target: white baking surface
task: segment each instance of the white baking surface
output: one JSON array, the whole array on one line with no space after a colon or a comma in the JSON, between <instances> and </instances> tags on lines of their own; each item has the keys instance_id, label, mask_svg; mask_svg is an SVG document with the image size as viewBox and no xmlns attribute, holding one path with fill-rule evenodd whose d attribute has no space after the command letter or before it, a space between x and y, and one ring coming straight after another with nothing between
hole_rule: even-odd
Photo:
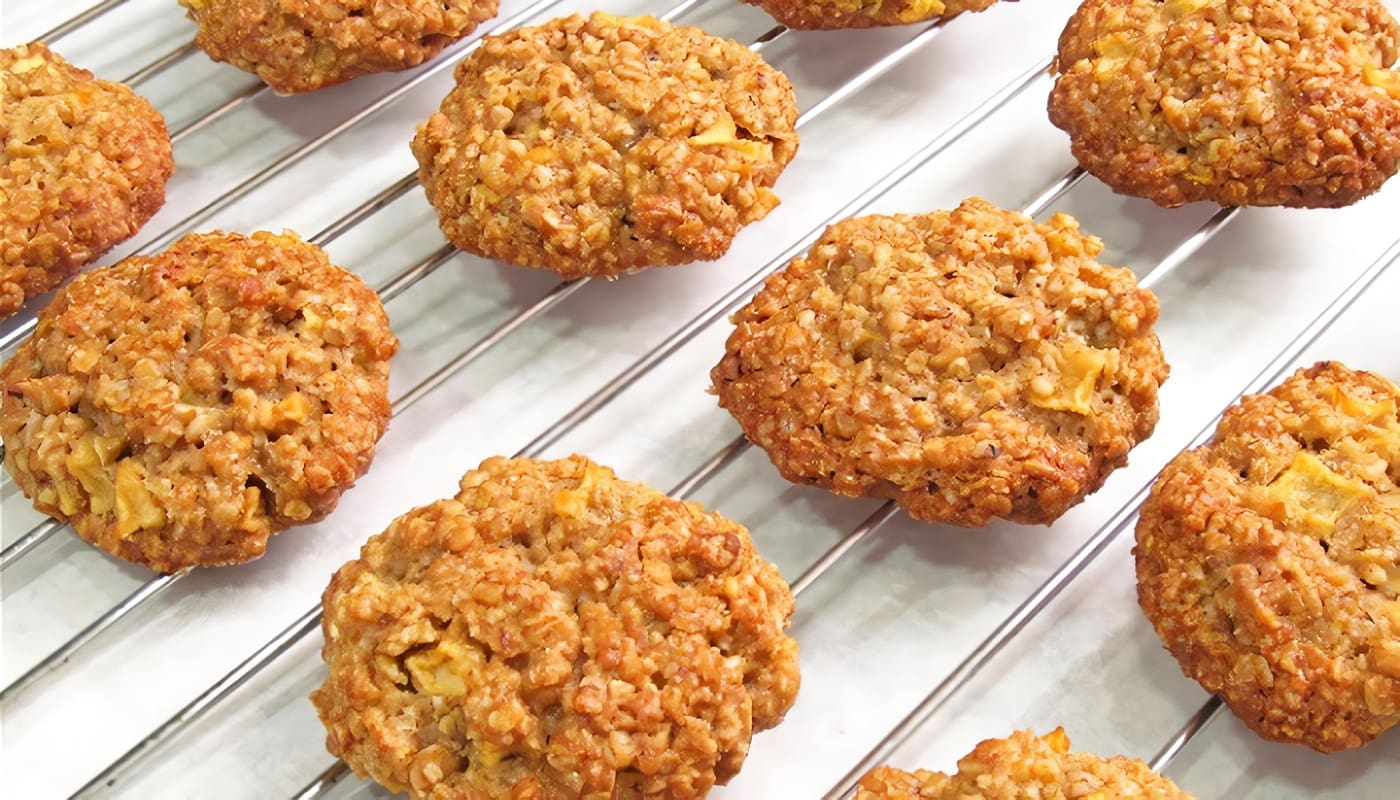
<instances>
[{"instance_id":1,"label":"white baking surface","mask_svg":"<svg viewBox=\"0 0 1400 800\"><path fill-rule=\"evenodd\" d=\"M777 186L784 205L742 234L726 259L590 284L498 345L394 420L371 469L326 522L280 535L256 564L196 573L79 652L66 664L0 709L0 797L66 797L316 603L330 573L400 512L454 492L457 476L491 454L512 454L724 293L821 227L829 216L992 94L1048 56L1073 2L1027 0L956 19L898 66L802 129L802 149ZM1003 525L972 531L916 523L898 515L846 555L801 596L792 631L802 645L803 691L784 725L756 736L744 771L716 798L821 797L1087 538L1102 526L1343 288L1395 240L1399 184L1341 211L1248 210L1157 287L1162 302L1161 337L1172 368L1157 432L1103 490L1049 528ZM1134 603L1129 542L1120 538L894 754L899 766L947 769L980 738L1064 724L1076 748L1150 758L1207 699L1162 649ZM317 634L294 648L171 745L159 750L105 794L147 798L280 798L295 792L332 763L306 694L323 678ZM729 326L721 320L550 449L585 452L629 477L667 489L733 439L739 430L704 390ZM197 228L292 228L309 237L414 168L405 142L447 91L449 70L437 74ZM180 143L166 210L111 259L150 242L288 151L328 130L412 76L366 78L307 97L259 97ZM1392 732L1361 751L1327 756L1261 741L1224 713L1194 738L1166 771L1199 798L1393 798L1400 783L1400 736ZM876 211L923 211L979 194L1007 207L1022 206L1073 166L1065 139L1045 119L1043 79L873 205ZM5 685L151 576L95 552L65 530L3 573L0 679ZM556 284L551 275L459 255L387 306L404 347L393 364L392 395L398 397ZM760 453L748 452L697 493L697 498L750 526L760 549L792 579L879 506L784 484ZM1089 178L1056 205L1106 241L1105 260L1146 273L1215 210L1202 207L1168 210L1114 195ZM70 60L117 80L190 39L192 29L171 0L129 0L122 7L53 45ZM923 28L785 35L764 53L793 79L806 109ZM443 244L432 213L416 189L330 246L333 258L377 286ZM1400 274L1392 269L1299 362L1329 357L1400 380L1400 323L1392 309ZM140 88L177 128L250 85L250 76L196 54ZM83 10L80 1L3 0L0 45L18 44ZM709 0L681 19L748 43L773 26L764 13L723 0ZM13 542L39 519L5 479L0 541ZM663 14L671 5L619 0L594 5L563 0L539 19L570 9ZM336 797L384 797L383 791L351 778L333 790ZM505 0L502 20L529 5Z\"/></svg>"}]
</instances>

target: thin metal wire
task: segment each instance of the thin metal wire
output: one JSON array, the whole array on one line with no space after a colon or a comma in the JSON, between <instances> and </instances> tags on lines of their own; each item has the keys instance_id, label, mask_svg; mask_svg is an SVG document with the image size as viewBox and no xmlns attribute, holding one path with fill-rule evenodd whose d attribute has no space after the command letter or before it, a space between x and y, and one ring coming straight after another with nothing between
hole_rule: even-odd
<instances>
[{"instance_id":1,"label":"thin metal wire","mask_svg":"<svg viewBox=\"0 0 1400 800\"><path fill-rule=\"evenodd\" d=\"M1031 217L1037 217L1077 185L1087 174L1083 167L1075 166L1068 171L1060 180L1053 184L1035 197L1022 209L1022 213Z\"/></svg>"},{"instance_id":2,"label":"thin metal wire","mask_svg":"<svg viewBox=\"0 0 1400 800\"><path fill-rule=\"evenodd\" d=\"M194 41L190 41L169 52L126 77L121 82L133 88L167 69L175 63L194 53L199 49Z\"/></svg>"},{"instance_id":3,"label":"thin metal wire","mask_svg":"<svg viewBox=\"0 0 1400 800\"><path fill-rule=\"evenodd\" d=\"M0 705L6 703L74 654L79 649L137 608L158 595L189 572L187 568L181 571L162 576L144 584L120 603L85 628L38 664L31 668L0 692Z\"/></svg>"},{"instance_id":4,"label":"thin metal wire","mask_svg":"<svg viewBox=\"0 0 1400 800\"><path fill-rule=\"evenodd\" d=\"M214 123L245 103L271 90L265 84L260 81L247 85L222 103L199 117L172 131L170 136L172 145L178 144L186 138ZM149 242L140 249L144 251L152 247ZM178 223L176 227L185 225L191 218ZM191 228L196 223L189 223Z\"/></svg>"},{"instance_id":5,"label":"thin metal wire","mask_svg":"<svg viewBox=\"0 0 1400 800\"><path fill-rule=\"evenodd\" d=\"M1102 526L1026 599L856 765L824 797L828 800L847 796L865 772L884 761L903 744L956 693L960 690L1028 624L1097 558L1120 535L1130 527L1151 486L1149 481L1106 523ZM1316 341L1400 256L1399 238L1378 259L1371 264L1278 353L1234 399L1261 391L1277 381L1312 343ZM1216 422L1212 420L1186 447L1197 446L1211 438Z\"/></svg>"},{"instance_id":6,"label":"thin metal wire","mask_svg":"<svg viewBox=\"0 0 1400 800\"><path fill-rule=\"evenodd\" d=\"M383 302L389 302L423 279L460 252L454 246L449 244L441 247L426 258L397 275L382 287L378 292Z\"/></svg>"},{"instance_id":7,"label":"thin metal wire","mask_svg":"<svg viewBox=\"0 0 1400 800\"><path fill-rule=\"evenodd\" d=\"M279 658L299 641L320 626L321 614L318 606L304 615L241 663L207 690L126 752L76 792L75 797L86 796L101 789L112 787L143 754L182 731L199 718L210 708L216 705L262 670Z\"/></svg>"},{"instance_id":8,"label":"thin metal wire","mask_svg":"<svg viewBox=\"0 0 1400 800\"><path fill-rule=\"evenodd\" d=\"M384 189L312 237L309 241L321 247L325 247L366 219L401 198L418 183L416 173L410 173Z\"/></svg>"},{"instance_id":9,"label":"thin metal wire","mask_svg":"<svg viewBox=\"0 0 1400 800\"><path fill-rule=\"evenodd\" d=\"M322 796L329 791L342 780L351 774L350 768L342 761L336 761L309 784L292 796L292 800L313 800Z\"/></svg>"},{"instance_id":10,"label":"thin metal wire","mask_svg":"<svg viewBox=\"0 0 1400 800\"><path fill-rule=\"evenodd\" d=\"M1154 289L1161 281L1192 256L1219 231L1238 216L1240 209L1236 207L1226 207L1220 209L1189 237L1175 248L1152 272L1139 281L1139 287L1146 289Z\"/></svg>"},{"instance_id":11,"label":"thin metal wire","mask_svg":"<svg viewBox=\"0 0 1400 800\"><path fill-rule=\"evenodd\" d=\"M1149 763L1150 768L1155 772L1161 772L1180 753L1193 737L1207 726L1224 705L1218 696L1211 696L1209 700L1191 717L1153 757Z\"/></svg>"},{"instance_id":12,"label":"thin metal wire","mask_svg":"<svg viewBox=\"0 0 1400 800\"><path fill-rule=\"evenodd\" d=\"M63 524L51 518L41 522L19 539L13 542L0 553L0 572L9 567L27 552L57 531L62 529Z\"/></svg>"},{"instance_id":13,"label":"thin metal wire","mask_svg":"<svg viewBox=\"0 0 1400 800\"><path fill-rule=\"evenodd\" d=\"M880 507L858 526L841 539L838 543L828 550L790 585L794 596L800 595L847 552L894 516L898 507L890 501Z\"/></svg>"},{"instance_id":14,"label":"thin metal wire","mask_svg":"<svg viewBox=\"0 0 1400 800\"><path fill-rule=\"evenodd\" d=\"M90 22L124 4L127 0L105 0L38 36L34 40L49 44Z\"/></svg>"},{"instance_id":15,"label":"thin metal wire","mask_svg":"<svg viewBox=\"0 0 1400 800\"><path fill-rule=\"evenodd\" d=\"M225 676L112 764L80 791L80 795L116 780L135 764L141 755L178 735L204 713L242 685L255 673L267 667L293 644L319 626L320 607L311 609L295 623ZM518 455L536 457L667 357L744 298L768 274L807 246L801 242L754 274L748 280L626 370L524 447ZM878 199L914 171L926 164L968 131L1045 76L1048 59L1003 87L953 124L947 130L808 233L806 241L814 240L830 222L852 214ZM428 384L435 386L442 381L433 376L395 402L396 413L417 401ZM330 771L320 776L296 797L316 797L335 781L325 783ZM540 302L548 302L556 293L574 290L583 280L561 283ZM520 313L535 315L544 310L531 308ZM519 327L514 319L505 325Z\"/></svg>"}]
</instances>

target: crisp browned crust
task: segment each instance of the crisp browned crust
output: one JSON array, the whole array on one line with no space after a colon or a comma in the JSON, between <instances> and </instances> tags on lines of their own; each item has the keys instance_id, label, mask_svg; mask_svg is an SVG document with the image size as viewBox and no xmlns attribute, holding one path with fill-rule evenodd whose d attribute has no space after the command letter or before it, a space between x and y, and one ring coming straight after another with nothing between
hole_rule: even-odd
<instances>
[{"instance_id":1,"label":"crisp browned crust","mask_svg":"<svg viewBox=\"0 0 1400 800\"><path fill-rule=\"evenodd\" d=\"M39 42L0 51L0 72L4 85L0 108L0 136L4 143L0 164L0 318L14 313L29 299L50 290L138 230L164 203L164 187L174 168L169 136L163 119L148 102L123 85L95 79L91 72L72 66Z\"/></svg>"},{"instance_id":2,"label":"crisp browned crust","mask_svg":"<svg viewBox=\"0 0 1400 800\"><path fill-rule=\"evenodd\" d=\"M410 511L364 545L360 558L339 569L323 596L327 682L311 696L329 732L327 747L358 771L415 798L697 797L736 774L745 758L752 733L778 724L795 698L799 683L796 643L785 634L794 599L775 568L758 556L745 529L730 520L615 476L611 470L577 456L556 461L492 458L462 478L458 496Z\"/></svg>"},{"instance_id":3,"label":"crisp browned crust","mask_svg":"<svg viewBox=\"0 0 1400 800\"><path fill-rule=\"evenodd\" d=\"M1157 389L1168 373L1153 327L1159 312L1155 295L1138 287L1129 270L1099 265L1100 240L1080 233L1074 220L1061 213L1043 225L973 197L951 212L849 219L832 226L810 251L770 278L754 299L736 314L725 357L710 373L720 402L789 480L817 485L846 496L869 495L894 499L916 518L976 527L997 516L1020 522L1050 522L1098 488L1137 442L1151 434L1158 416Z\"/></svg>"},{"instance_id":4,"label":"crisp browned crust","mask_svg":"<svg viewBox=\"0 0 1400 800\"><path fill-rule=\"evenodd\" d=\"M134 258L79 276L40 313L36 331L0 371L4 394L0 417L6 466L38 510L71 523L81 536L111 554L161 570L245 562L262 554L270 535L292 524L316 521L333 510L341 493L366 470L388 419L388 360L397 346L377 296L355 276L330 264L323 251L290 235L213 233L186 236L161 255Z\"/></svg>"},{"instance_id":5,"label":"crisp browned crust","mask_svg":"<svg viewBox=\"0 0 1400 800\"><path fill-rule=\"evenodd\" d=\"M1396 60L1398 27L1380 2L1367 0L1085 0L1061 34L1056 69L1060 73L1049 100L1050 121L1070 134L1073 154L1086 169L1119 192L1146 197L1165 207L1206 199L1226 205L1344 206L1377 190L1400 164L1400 76L1386 68Z\"/></svg>"},{"instance_id":6,"label":"crisp browned crust","mask_svg":"<svg viewBox=\"0 0 1400 800\"><path fill-rule=\"evenodd\" d=\"M1266 394L1248 397L1225 413L1210 444L1181 454L1164 469L1141 512L1135 549L1141 606L1183 671L1222 698L1247 725L1267 739L1303 744L1325 752L1360 746L1400 721L1400 490L1394 481L1400 473L1399 388L1380 376L1325 362L1300 371Z\"/></svg>"},{"instance_id":7,"label":"crisp browned crust","mask_svg":"<svg viewBox=\"0 0 1400 800\"><path fill-rule=\"evenodd\" d=\"M764 217L779 201L770 188L797 149L795 96L788 80L746 47L690 27L678 27L647 17L623 18L597 13L587 17L576 15L490 38L456 69L457 84L412 142L421 180L448 239L463 250L517 264L550 269L566 277L613 276L646 267L720 258L742 226Z\"/></svg>"},{"instance_id":8,"label":"crisp browned crust","mask_svg":"<svg viewBox=\"0 0 1400 800\"><path fill-rule=\"evenodd\" d=\"M227 62L257 75L280 94L307 92L369 74L406 69L423 63L497 14L498 0L179 0L199 29L195 41L214 60Z\"/></svg>"},{"instance_id":9,"label":"crisp browned crust","mask_svg":"<svg viewBox=\"0 0 1400 800\"><path fill-rule=\"evenodd\" d=\"M908 24L956 15L960 13L981 11L991 6L996 0L742 0L747 3L763 8L780 23L793 29L826 29L859 28Z\"/></svg>"},{"instance_id":10,"label":"crisp browned crust","mask_svg":"<svg viewBox=\"0 0 1400 800\"><path fill-rule=\"evenodd\" d=\"M1153 772L1145 762L1120 756L1109 758L1069 751L1069 740L1061 727L1040 738L1029 730L1017 731L1008 738L985 740L958 763L958 772L952 775L924 770L909 773L887 766L876 768L862 778L856 790L855 800L1030 800L1037 798L1068 800L1108 800L1112 798L1149 798L1153 800L1191 800L1191 796L1177 788L1171 781Z\"/></svg>"}]
</instances>

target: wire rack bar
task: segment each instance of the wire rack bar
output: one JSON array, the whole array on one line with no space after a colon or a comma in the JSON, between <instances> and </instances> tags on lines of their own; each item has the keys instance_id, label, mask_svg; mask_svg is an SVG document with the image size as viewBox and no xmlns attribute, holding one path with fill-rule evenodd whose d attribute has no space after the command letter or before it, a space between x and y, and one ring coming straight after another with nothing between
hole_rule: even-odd
<instances>
[{"instance_id":1,"label":"wire rack bar","mask_svg":"<svg viewBox=\"0 0 1400 800\"><path fill-rule=\"evenodd\" d=\"M193 40L174 49L121 80L121 82L133 88L167 69L177 62L196 52L199 48Z\"/></svg>"},{"instance_id":2,"label":"wire rack bar","mask_svg":"<svg viewBox=\"0 0 1400 800\"><path fill-rule=\"evenodd\" d=\"M13 542L0 553L0 572L10 566L26 553L63 527L62 523L50 518L38 524L19 539Z\"/></svg>"},{"instance_id":3,"label":"wire rack bar","mask_svg":"<svg viewBox=\"0 0 1400 800\"><path fill-rule=\"evenodd\" d=\"M1224 705L1218 696L1211 696L1154 756L1148 764L1154 772L1162 772L1171 761L1180 753L1193 737L1207 726Z\"/></svg>"},{"instance_id":4,"label":"wire rack bar","mask_svg":"<svg viewBox=\"0 0 1400 800\"><path fill-rule=\"evenodd\" d=\"M1154 270L1139 281L1139 287L1153 290L1161 281L1192 256L1217 233L1237 217L1240 211L1239 207L1225 207L1218 210L1189 237L1176 247Z\"/></svg>"},{"instance_id":5,"label":"wire rack bar","mask_svg":"<svg viewBox=\"0 0 1400 800\"><path fill-rule=\"evenodd\" d=\"M127 0L105 0L38 36L34 40L50 44L55 40L63 37L90 22L123 5Z\"/></svg>"},{"instance_id":6,"label":"wire rack bar","mask_svg":"<svg viewBox=\"0 0 1400 800\"><path fill-rule=\"evenodd\" d=\"M75 797L88 796L101 789L111 787L135 765L146 752L183 730L270 664L319 626L321 617L320 609L316 608L305 614L241 663L202 694L121 756L76 792Z\"/></svg>"},{"instance_id":7,"label":"wire rack bar","mask_svg":"<svg viewBox=\"0 0 1400 800\"><path fill-rule=\"evenodd\" d=\"M38 664L31 668L0 692L0 706L10 700L52 670L54 666L64 662L82 647L134 610L158 595L189 572L187 568L182 571L161 576L144 584L120 603L86 627Z\"/></svg>"},{"instance_id":8,"label":"wire rack bar","mask_svg":"<svg viewBox=\"0 0 1400 800\"><path fill-rule=\"evenodd\" d=\"M829 223L863 209L950 146L955 141L1045 75L1048 58L993 94L920 150L809 232L802 242L786 251L643 357L521 449L519 455L538 456L666 358L740 302L768 274L805 248ZM99 774L80 794L114 781L129 770L144 754L175 737L250 678L276 660L292 644L319 626L320 608L315 607L233 670ZM435 374L395 402L396 412L410 406L426 393L423 387L442 383ZM581 280L558 284L540 303L557 303L556 295L580 284ZM547 309L532 307L520 313L534 316ZM523 322L513 318L502 327L518 328ZM315 782L305 790L314 792L305 797L317 796ZM726 466L736 454L722 459Z\"/></svg>"},{"instance_id":9,"label":"wire rack bar","mask_svg":"<svg viewBox=\"0 0 1400 800\"><path fill-rule=\"evenodd\" d=\"M881 506L864 521L829 549L790 585L795 596L805 591L811 585L847 552L871 533L891 519L897 513L897 507L894 503L888 502Z\"/></svg>"},{"instance_id":10,"label":"wire rack bar","mask_svg":"<svg viewBox=\"0 0 1400 800\"><path fill-rule=\"evenodd\" d=\"M1110 543L1130 527L1151 486L1149 481L1106 523L1102 526L1024 601L858 763L824 797L828 800L848 796L865 772L883 762L901 746L956 693L960 690L1104 551ZM1400 256L1400 240L1396 240L1280 351L1236 397L1259 392L1278 380L1294 363ZM1208 440L1214 431L1218 415L1186 447L1194 447Z\"/></svg>"}]
</instances>

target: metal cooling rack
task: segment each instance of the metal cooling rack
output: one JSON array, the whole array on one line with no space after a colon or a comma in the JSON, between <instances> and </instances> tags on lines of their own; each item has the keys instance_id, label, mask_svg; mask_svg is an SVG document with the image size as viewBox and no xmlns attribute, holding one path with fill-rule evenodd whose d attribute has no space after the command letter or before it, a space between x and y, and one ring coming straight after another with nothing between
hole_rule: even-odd
<instances>
[{"instance_id":1,"label":"metal cooling rack","mask_svg":"<svg viewBox=\"0 0 1400 800\"><path fill-rule=\"evenodd\" d=\"M1326 356L1400 379L1388 300L1400 286L1395 187L1342 212L1160 208L1114 195L1079 173L1043 112L1050 48L1073 3L1006 4L941 25L839 33L787 33L760 12L722 0L653 4L507 0L498 18L424 68L281 99L241 72L209 62L190 42L192 27L164 0L108 0L97 6L20 0L0 17L0 45L42 38L75 63L133 84L165 113L177 143L177 171L164 212L110 258L163 247L188 230L294 227L380 290L404 347L393 366L394 420L369 473L324 523L275 537L265 558L248 566L157 576L102 556L34 513L7 478L0 485L0 685L0 793L7 797L384 797L330 758L306 695L321 679L317 599L330 573L400 512L451 493L460 474L491 454L584 452L628 476L699 500L745 523L800 596L792 631L802 645L804 688L786 723L756 737L744 772L715 797L841 797L869 765L948 768L980 738L1064 724L1078 749L1145 757L1198 796L1390 798L1400 775L1400 743L1391 735L1358 752L1326 756L1258 741L1181 675L1135 607L1128 550L1135 510L1161 463L1201 438L1237 394L1264 389L1297 366ZM972 193L1038 215L1064 209L1107 243L1104 261L1131 266L1162 298L1161 338L1172 368L1158 431L1104 489L1048 529L999 524L978 532L914 523L885 503L845 500L783 482L703 391L729 328L724 318L830 222L851 214L948 208ZM414 181L406 142L447 91L451 67L487 32L599 6L616 13L652 13L748 42L795 81L802 106L802 150L777 187L784 205L744 233L724 261L646 272L614 282L570 281L468 257L445 245ZM32 309L0 326L6 352L32 328Z\"/></svg>"}]
</instances>

